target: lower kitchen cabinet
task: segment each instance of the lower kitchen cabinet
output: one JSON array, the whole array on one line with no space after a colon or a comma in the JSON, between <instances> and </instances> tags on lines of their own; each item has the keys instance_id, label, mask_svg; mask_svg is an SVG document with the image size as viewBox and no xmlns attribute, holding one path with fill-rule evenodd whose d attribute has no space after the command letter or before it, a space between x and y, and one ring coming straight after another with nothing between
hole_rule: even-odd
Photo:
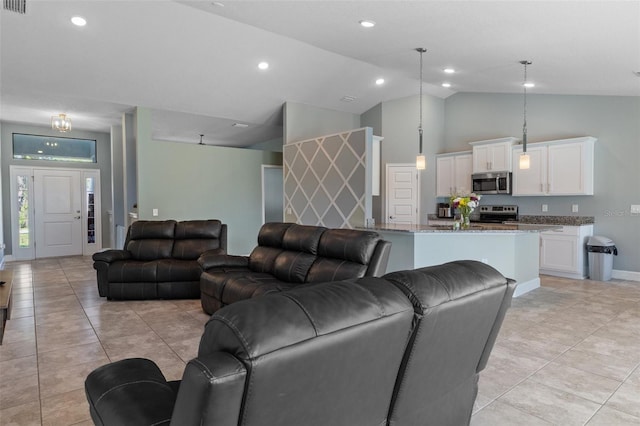
<instances>
[{"instance_id":1,"label":"lower kitchen cabinet","mask_svg":"<svg viewBox=\"0 0 640 426\"><path fill-rule=\"evenodd\" d=\"M562 229L547 231L540 233L540 273L543 274L576 279L584 279L588 276L587 267L586 242L588 237L593 235L593 225L583 225L581 226L563 226Z\"/></svg>"}]
</instances>

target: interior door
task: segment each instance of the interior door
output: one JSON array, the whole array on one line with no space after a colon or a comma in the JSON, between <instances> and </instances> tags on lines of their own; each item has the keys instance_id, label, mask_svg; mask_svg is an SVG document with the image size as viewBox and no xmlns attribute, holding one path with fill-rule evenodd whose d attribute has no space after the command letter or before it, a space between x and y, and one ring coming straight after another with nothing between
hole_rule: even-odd
<instances>
[{"instance_id":1,"label":"interior door","mask_svg":"<svg viewBox=\"0 0 640 426\"><path fill-rule=\"evenodd\" d=\"M34 169L35 211L35 250L36 258L59 256L81 255L82 251L81 172L72 170L40 169Z\"/></svg>"},{"instance_id":2,"label":"interior door","mask_svg":"<svg viewBox=\"0 0 640 426\"><path fill-rule=\"evenodd\" d=\"M415 225L419 223L418 218L419 192L419 174L414 164L387 164L386 171L386 219L387 223L410 225Z\"/></svg>"}]
</instances>

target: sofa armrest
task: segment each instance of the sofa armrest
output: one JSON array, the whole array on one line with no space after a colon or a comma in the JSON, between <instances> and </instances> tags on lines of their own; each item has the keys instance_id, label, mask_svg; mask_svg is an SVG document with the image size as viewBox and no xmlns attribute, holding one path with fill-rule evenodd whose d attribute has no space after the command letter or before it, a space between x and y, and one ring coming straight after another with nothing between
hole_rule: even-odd
<instances>
[{"instance_id":1,"label":"sofa armrest","mask_svg":"<svg viewBox=\"0 0 640 426\"><path fill-rule=\"evenodd\" d=\"M168 425L170 420L175 402L176 394L156 364L147 359L135 358L119 361L99 367L88 375L85 384L85 390L90 409L91 416L95 424L100 426L159 425Z\"/></svg>"},{"instance_id":2,"label":"sofa armrest","mask_svg":"<svg viewBox=\"0 0 640 426\"><path fill-rule=\"evenodd\" d=\"M115 261L122 260L127 260L133 258L130 252L126 250L111 249L103 251L94 253L92 257L94 261L99 262L111 263Z\"/></svg>"},{"instance_id":3,"label":"sofa armrest","mask_svg":"<svg viewBox=\"0 0 640 426\"><path fill-rule=\"evenodd\" d=\"M249 258L246 256L241 256L221 254L212 253L210 251L202 254L198 259L199 264L204 271L218 267L239 267L248 268L249 264Z\"/></svg>"},{"instance_id":4,"label":"sofa armrest","mask_svg":"<svg viewBox=\"0 0 640 426\"><path fill-rule=\"evenodd\" d=\"M377 244L371 259L367 270L365 276L379 277L383 276L386 272L387 267L392 243L388 241L384 240L380 240Z\"/></svg>"},{"instance_id":5,"label":"sofa armrest","mask_svg":"<svg viewBox=\"0 0 640 426\"><path fill-rule=\"evenodd\" d=\"M179 390L171 422L172 425L189 426L211 425L220 426L238 426L247 372L243 364L229 353L221 352L216 352L192 360L187 364Z\"/></svg>"}]
</instances>

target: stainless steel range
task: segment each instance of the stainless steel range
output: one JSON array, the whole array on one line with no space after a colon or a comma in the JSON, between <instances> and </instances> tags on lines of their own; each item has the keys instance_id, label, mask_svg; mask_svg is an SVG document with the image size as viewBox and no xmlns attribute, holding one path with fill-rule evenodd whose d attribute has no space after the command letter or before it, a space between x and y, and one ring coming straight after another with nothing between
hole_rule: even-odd
<instances>
[{"instance_id":1,"label":"stainless steel range","mask_svg":"<svg viewBox=\"0 0 640 426\"><path fill-rule=\"evenodd\" d=\"M518 206L514 205L480 205L473 213L470 218L471 222L490 223L501 223L507 221L518 221Z\"/></svg>"}]
</instances>

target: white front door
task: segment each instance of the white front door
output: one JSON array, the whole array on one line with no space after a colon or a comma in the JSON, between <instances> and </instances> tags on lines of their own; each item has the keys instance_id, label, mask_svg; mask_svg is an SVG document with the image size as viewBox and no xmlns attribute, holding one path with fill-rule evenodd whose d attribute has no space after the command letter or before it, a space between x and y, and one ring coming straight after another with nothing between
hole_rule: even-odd
<instances>
[{"instance_id":1,"label":"white front door","mask_svg":"<svg viewBox=\"0 0 640 426\"><path fill-rule=\"evenodd\" d=\"M82 223L81 172L72 170L34 169L35 211L35 251L36 258L59 256L81 255L83 251L81 234L82 230Z\"/></svg>"},{"instance_id":2,"label":"white front door","mask_svg":"<svg viewBox=\"0 0 640 426\"><path fill-rule=\"evenodd\" d=\"M419 194L419 173L414 164L387 164L386 169L386 223L409 225L415 225L419 223L418 216Z\"/></svg>"}]
</instances>

